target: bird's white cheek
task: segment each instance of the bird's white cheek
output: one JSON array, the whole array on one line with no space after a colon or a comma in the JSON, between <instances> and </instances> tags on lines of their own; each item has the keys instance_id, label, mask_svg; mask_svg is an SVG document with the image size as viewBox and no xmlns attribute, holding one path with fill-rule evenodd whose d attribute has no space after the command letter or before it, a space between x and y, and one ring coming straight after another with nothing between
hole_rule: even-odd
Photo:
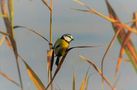
<instances>
[{"instance_id":1,"label":"bird's white cheek","mask_svg":"<svg viewBox=\"0 0 137 90\"><path fill-rule=\"evenodd\" d=\"M64 37L66 41L70 42L71 40L72 39L68 37Z\"/></svg>"}]
</instances>

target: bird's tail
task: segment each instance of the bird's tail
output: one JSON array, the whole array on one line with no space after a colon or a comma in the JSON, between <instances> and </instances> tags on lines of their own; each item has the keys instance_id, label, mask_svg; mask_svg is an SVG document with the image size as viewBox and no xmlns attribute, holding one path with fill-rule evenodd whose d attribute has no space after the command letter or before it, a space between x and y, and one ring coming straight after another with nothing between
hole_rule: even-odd
<instances>
[{"instance_id":1,"label":"bird's tail","mask_svg":"<svg viewBox=\"0 0 137 90\"><path fill-rule=\"evenodd\" d=\"M58 66L60 59L60 57L57 57L55 65L56 64Z\"/></svg>"}]
</instances>

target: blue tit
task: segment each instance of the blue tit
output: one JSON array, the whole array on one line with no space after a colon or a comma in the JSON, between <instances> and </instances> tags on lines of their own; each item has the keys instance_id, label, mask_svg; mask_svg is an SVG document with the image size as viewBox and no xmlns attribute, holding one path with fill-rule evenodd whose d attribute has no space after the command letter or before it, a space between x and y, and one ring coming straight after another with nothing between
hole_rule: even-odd
<instances>
[{"instance_id":1,"label":"blue tit","mask_svg":"<svg viewBox=\"0 0 137 90\"><path fill-rule=\"evenodd\" d=\"M69 47L71 41L74 40L73 36L71 34L65 34L60 37L62 38L57 39L57 40L54 45L54 51L57 58L56 61L56 62L57 67L60 61L60 58L65 55L66 51Z\"/></svg>"}]
</instances>

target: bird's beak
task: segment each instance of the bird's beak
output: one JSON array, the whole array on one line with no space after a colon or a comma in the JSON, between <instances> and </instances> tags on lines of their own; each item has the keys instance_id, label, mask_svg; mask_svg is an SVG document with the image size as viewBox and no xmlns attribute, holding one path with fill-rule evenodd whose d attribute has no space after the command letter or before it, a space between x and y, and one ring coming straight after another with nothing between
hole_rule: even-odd
<instances>
[{"instance_id":1,"label":"bird's beak","mask_svg":"<svg viewBox=\"0 0 137 90\"><path fill-rule=\"evenodd\" d=\"M74 39L75 38L72 38L72 42Z\"/></svg>"}]
</instances>

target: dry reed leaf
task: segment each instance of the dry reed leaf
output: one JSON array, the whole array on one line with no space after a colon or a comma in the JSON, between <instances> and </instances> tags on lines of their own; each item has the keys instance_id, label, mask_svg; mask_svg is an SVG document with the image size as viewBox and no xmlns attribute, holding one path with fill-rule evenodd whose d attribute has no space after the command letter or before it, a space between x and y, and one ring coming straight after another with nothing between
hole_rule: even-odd
<instances>
[{"instance_id":1,"label":"dry reed leaf","mask_svg":"<svg viewBox=\"0 0 137 90\"><path fill-rule=\"evenodd\" d=\"M100 47L98 46L90 46L86 45L88 46L76 46L69 48L69 50L79 48L79 49L82 48L91 48Z\"/></svg>"},{"instance_id":2,"label":"dry reed leaf","mask_svg":"<svg viewBox=\"0 0 137 90\"><path fill-rule=\"evenodd\" d=\"M133 20L135 20L135 22L133 22L133 23L136 29L137 27L137 13L136 11L133 15Z\"/></svg>"},{"instance_id":3,"label":"dry reed leaf","mask_svg":"<svg viewBox=\"0 0 137 90\"><path fill-rule=\"evenodd\" d=\"M109 50L112 46L114 42L119 34L121 30L120 28L118 31L117 29L117 31L110 42L106 49L102 59L101 62L101 70L103 74L104 72L104 70L103 70L105 58L108 53Z\"/></svg>"},{"instance_id":4,"label":"dry reed leaf","mask_svg":"<svg viewBox=\"0 0 137 90\"><path fill-rule=\"evenodd\" d=\"M13 25L14 21L13 21L15 19L13 19L14 15L12 18L12 19L9 19L9 17L3 17L4 22L6 27L7 32L9 35L8 36L12 46L12 49L14 53L16 59L17 69L19 77L19 80L21 85L21 89L23 90L23 84L21 76L21 73L18 60L18 52L16 42L14 38L13 31ZM6 6L6 1L5 0L1 0L0 2L1 10L2 14L8 16L8 10ZM11 12L10 15L11 15L15 12ZM12 3L13 5L13 0ZM11 20L12 20L11 22L10 20Z\"/></svg>"},{"instance_id":5,"label":"dry reed leaf","mask_svg":"<svg viewBox=\"0 0 137 90\"><path fill-rule=\"evenodd\" d=\"M72 8L72 10L74 10L82 12L89 12L89 10L79 9Z\"/></svg>"},{"instance_id":6,"label":"dry reed leaf","mask_svg":"<svg viewBox=\"0 0 137 90\"><path fill-rule=\"evenodd\" d=\"M87 58L83 56L80 56L80 58L90 64L98 73L103 79L109 87L113 90L115 90L115 89L109 80L105 75L103 75L102 71L96 66L97 65L92 62Z\"/></svg>"},{"instance_id":7,"label":"dry reed leaf","mask_svg":"<svg viewBox=\"0 0 137 90\"><path fill-rule=\"evenodd\" d=\"M20 87L20 86L17 82L12 79L7 75L1 71L0 72L1 77L2 76L17 86Z\"/></svg>"},{"instance_id":8,"label":"dry reed leaf","mask_svg":"<svg viewBox=\"0 0 137 90\"><path fill-rule=\"evenodd\" d=\"M131 32L129 30L126 35L124 40L123 40L121 45L120 52L117 64L116 66L115 75L116 76L119 70L121 62L122 62L122 57L125 52L125 49L124 49L128 42L130 38L131 34ZM135 12L133 15L133 20L137 20L137 16ZM133 28L136 27L137 23L135 22L134 21L131 27Z\"/></svg>"},{"instance_id":9,"label":"dry reed leaf","mask_svg":"<svg viewBox=\"0 0 137 90\"><path fill-rule=\"evenodd\" d=\"M37 89L38 90L45 90L45 88L42 82L38 77L34 71L28 66L29 65L25 63L27 70L29 76L32 81Z\"/></svg>"},{"instance_id":10,"label":"dry reed leaf","mask_svg":"<svg viewBox=\"0 0 137 90\"><path fill-rule=\"evenodd\" d=\"M89 77L88 76L88 71L87 71L84 77L80 86L80 90L87 90L88 82Z\"/></svg>"},{"instance_id":11,"label":"dry reed leaf","mask_svg":"<svg viewBox=\"0 0 137 90\"><path fill-rule=\"evenodd\" d=\"M13 27L15 28L13 29L21 28L29 31L37 35L49 43L50 43L48 39L43 36L39 33L32 29L24 26L20 26L18 25Z\"/></svg>"},{"instance_id":12,"label":"dry reed leaf","mask_svg":"<svg viewBox=\"0 0 137 90\"><path fill-rule=\"evenodd\" d=\"M92 8L92 9L84 3L80 1L80 3L79 3L79 0L78 0L78 3L77 0L76 1L77 3L81 5L80 3L82 3L82 6L85 6L88 10L75 9L79 11L84 11L84 12L86 11L87 12L92 14L94 14L109 21L109 22L118 22L114 19L104 15L96 10Z\"/></svg>"},{"instance_id":13,"label":"dry reed leaf","mask_svg":"<svg viewBox=\"0 0 137 90\"><path fill-rule=\"evenodd\" d=\"M106 16L96 10L92 8L92 9L84 3L84 5L88 10L74 9L80 11L88 12L92 14L94 14L102 18L103 18L108 21L112 23L115 23L115 25L119 26L128 30L129 31L133 32L133 33L137 34L137 29L133 28L132 28L126 24L122 23L118 21L117 20L117 19ZM78 1L77 3L79 3L77 4L83 3L83 2L80 1L80 3L79 2L79 0ZM76 0L76 1L77 1L77 0Z\"/></svg>"},{"instance_id":14,"label":"dry reed leaf","mask_svg":"<svg viewBox=\"0 0 137 90\"><path fill-rule=\"evenodd\" d=\"M117 63L115 73L115 78L120 68L121 63L123 58L124 52L125 54L125 49L124 49L130 38L131 34L131 32L129 30L126 35L124 40L123 41L121 45L120 52Z\"/></svg>"},{"instance_id":15,"label":"dry reed leaf","mask_svg":"<svg viewBox=\"0 0 137 90\"><path fill-rule=\"evenodd\" d=\"M75 2L81 5L82 6L84 6L87 5L79 0L72 0Z\"/></svg>"},{"instance_id":16,"label":"dry reed leaf","mask_svg":"<svg viewBox=\"0 0 137 90\"><path fill-rule=\"evenodd\" d=\"M120 66L122 62L123 56L125 52L124 47L123 46L121 50L120 51L120 52L117 62L115 73L115 79L120 68Z\"/></svg>"},{"instance_id":17,"label":"dry reed leaf","mask_svg":"<svg viewBox=\"0 0 137 90\"><path fill-rule=\"evenodd\" d=\"M51 9L49 5L48 4L47 0L41 0L47 7L51 12Z\"/></svg>"},{"instance_id":18,"label":"dry reed leaf","mask_svg":"<svg viewBox=\"0 0 137 90\"><path fill-rule=\"evenodd\" d=\"M5 18L4 16L3 20L4 18L4 22L6 26L7 32L9 34L9 38L12 45L13 49L16 59L17 59L17 54L18 56L17 52L17 50L16 41L14 39L13 33L12 29L13 30L11 22L13 22L8 19L10 18ZM2 14L9 16L8 15L8 11L6 7L5 0L1 0L1 8Z\"/></svg>"},{"instance_id":19,"label":"dry reed leaf","mask_svg":"<svg viewBox=\"0 0 137 90\"><path fill-rule=\"evenodd\" d=\"M131 60L134 67L135 71L137 71L137 53L135 48L130 38L129 39L127 45L124 47L125 51L129 58ZM106 1L106 5L107 5L110 17L115 19L116 20L121 23L121 22L117 16L113 9L107 0ZM128 28L131 29L133 29L131 27L129 28L129 26L125 25L124 26L123 31L122 29L119 35L118 34L118 39L121 45L122 43L122 42L125 38L127 33L126 32L124 28L128 29ZM115 33L117 30L120 30L118 29L122 27L118 27L117 24L118 23L112 23L112 25L114 29Z\"/></svg>"},{"instance_id":20,"label":"dry reed leaf","mask_svg":"<svg viewBox=\"0 0 137 90\"><path fill-rule=\"evenodd\" d=\"M33 69L32 71L32 69L23 58L19 55L20 59L22 60L26 67L28 75L33 83L37 89L38 90L46 90L44 85L37 75L34 71Z\"/></svg>"},{"instance_id":21,"label":"dry reed leaf","mask_svg":"<svg viewBox=\"0 0 137 90\"><path fill-rule=\"evenodd\" d=\"M137 34L137 29L133 28L132 28L126 24L120 24L121 26L122 27L128 30L129 31L134 33Z\"/></svg>"}]
</instances>

